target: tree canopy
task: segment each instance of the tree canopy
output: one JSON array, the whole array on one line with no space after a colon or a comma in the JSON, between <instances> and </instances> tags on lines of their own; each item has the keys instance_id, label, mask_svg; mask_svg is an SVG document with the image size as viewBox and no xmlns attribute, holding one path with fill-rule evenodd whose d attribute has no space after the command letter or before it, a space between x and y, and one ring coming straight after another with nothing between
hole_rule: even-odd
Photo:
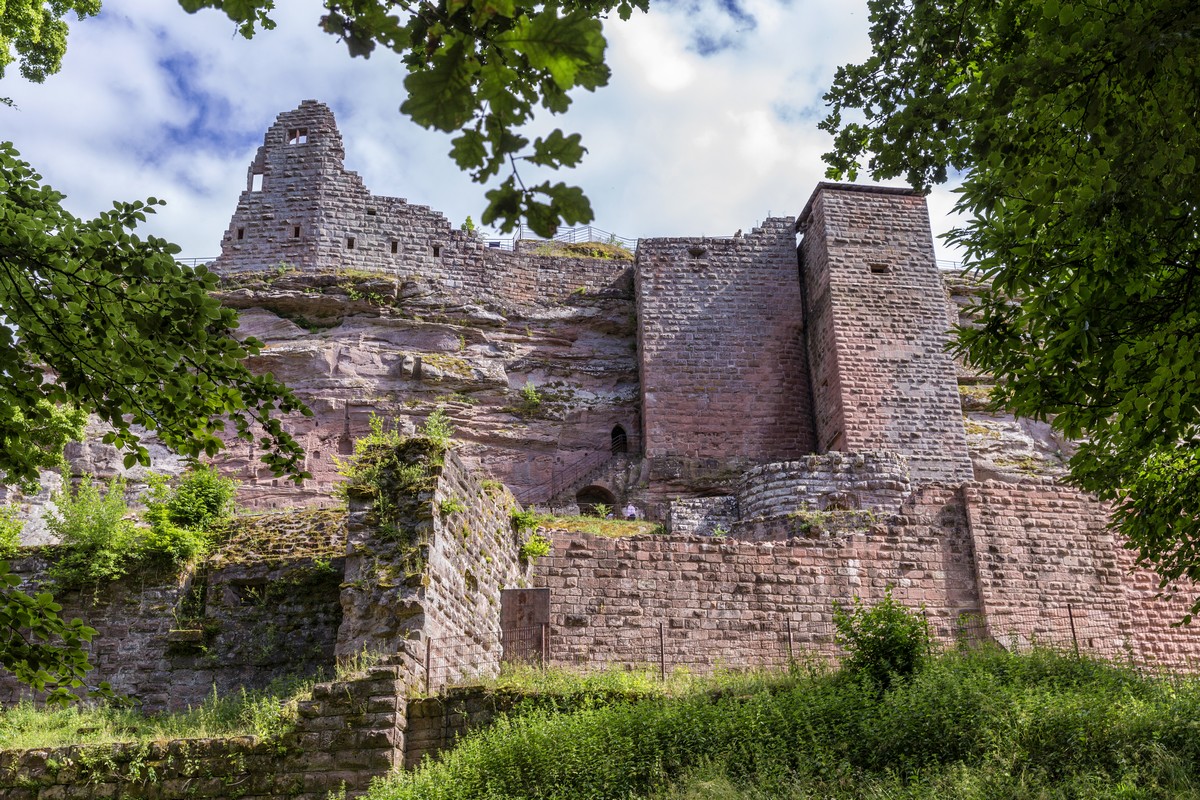
<instances>
[{"instance_id":1,"label":"tree canopy","mask_svg":"<svg viewBox=\"0 0 1200 800\"><path fill-rule=\"evenodd\" d=\"M961 175L959 208L968 218L950 237L986 286L978 302L978 325L959 330L957 347L972 365L996 375L996 400L1018 415L1047 420L1068 436L1086 438L1070 465L1073 482L1115 503L1115 520L1142 564L1156 567L1163 581L1200 581L1200 458L1200 238L1197 226L1200 198L1200 6L1189 0L870 0L872 55L865 63L841 67L826 98L832 109L821 126L835 135L835 150L826 156L832 177L854 177L863 165L877 179L903 176L917 189Z\"/></svg>"},{"instance_id":2,"label":"tree canopy","mask_svg":"<svg viewBox=\"0 0 1200 800\"><path fill-rule=\"evenodd\" d=\"M203 267L189 268L174 260L179 248L156 237L140 238L133 231L161 201L118 202L92 220L79 219L62 208L63 195L46 186L10 143L0 141L0 483L36 484L39 470L61 462L64 443L81 435L84 412L92 413L112 426L104 440L126 451L125 464L150 463L138 429L151 430L170 447L186 455L214 454L224 444L222 434L230 423L240 438L258 438L271 469L301 479L304 451L282 428L281 414L309 412L289 390L270 376L253 375L242 361L262 347L255 339L236 339L237 315L210 296L218 280ZM57 615L61 609L48 593L26 594L4 560L0 562L0 666L57 700L80 687L89 666L81 645L95 633L77 620L68 622ZM65 48L66 26L61 18L72 11L82 17L99 11L96 0L12 0L0 4L0 76L16 60L24 77L38 82L57 70Z\"/></svg>"}]
</instances>

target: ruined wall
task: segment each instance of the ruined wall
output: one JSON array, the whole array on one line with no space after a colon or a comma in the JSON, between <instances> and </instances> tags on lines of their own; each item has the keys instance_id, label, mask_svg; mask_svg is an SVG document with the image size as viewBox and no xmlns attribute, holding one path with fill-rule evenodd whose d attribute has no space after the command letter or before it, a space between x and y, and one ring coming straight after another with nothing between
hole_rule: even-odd
<instances>
[{"instance_id":1,"label":"ruined wall","mask_svg":"<svg viewBox=\"0 0 1200 800\"><path fill-rule=\"evenodd\" d=\"M222 254L211 267L222 274L287 266L363 271L405 281L425 282L461 301L525 305L541 303L579 289L596 290L613 285L629 264L611 260L544 256L531 251L503 251L488 245L473 233L455 229L442 214L399 198L371 195L358 174L344 169L344 148L332 112L323 104L309 99L294 110L280 114L267 133L248 171L247 185L222 241Z\"/></svg>"},{"instance_id":2,"label":"ruined wall","mask_svg":"<svg viewBox=\"0 0 1200 800\"><path fill-rule=\"evenodd\" d=\"M833 537L794 538L762 543L694 537L660 536L612 539L553 532L554 554L536 564L535 583L552 589L552 657L560 664L583 666L611 663L657 663L663 639L667 669L680 664L703 670L720 664L743 666L786 663L789 628L793 647L832 653L832 601L848 602L855 595L874 602L892 584L895 597L912 608L924 603L937 633L944 637L953 637L960 614L978 612L971 547L962 502L954 490L933 488L923 492L905 508L905 514L874 525L865 533Z\"/></svg>"},{"instance_id":3,"label":"ruined wall","mask_svg":"<svg viewBox=\"0 0 1200 800\"><path fill-rule=\"evenodd\" d=\"M253 736L121 744L87 745L18 751L0 751L0 800L37 800L135 798L159 800L246 797L274 800L323 800L344 790L350 798L362 794L372 779L404 766L406 707L401 672L396 666L378 666L362 677L316 685L312 699L301 702L296 727L278 738L266 739Z\"/></svg>"},{"instance_id":4,"label":"ruined wall","mask_svg":"<svg viewBox=\"0 0 1200 800\"><path fill-rule=\"evenodd\" d=\"M960 481L972 479L953 362L946 353L947 307L936 265L924 198L907 190L823 183L819 185L797 223L804 237L801 246L815 410L817 451L889 450L906 455L914 481Z\"/></svg>"},{"instance_id":5,"label":"ruined wall","mask_svg":"<svg viewBox=\"0 0 1200 800\"><path fill-rule=\"evenodd\" d=\"M880 452L834 453L811 455L798 460L760 465L748 470L738 491L738 506L743 519L780 516L800 511L869 509L885 513L897 512L912 490L906 459L896 453Z\"/></svg>"},{"instance_id":6,"label":"ruined wall","mask_svg":"<svg viewBox=\"0 0 1200 800\"><path fill-rule=\"evenodd\" d=\"M500 590L521 585L527 577L510 519L514 501L506 489L490 484L486 489L478 476L466 468L452 450L445 450L426 439L413 439L399 447L400 469L417 468L432 476L422 491L394 495L398 516L383 522L367 497L352 497L348 525L346 573L341 596L343 623L338 636L337 653L344 657L363 651L408 655L421 688L436 687L459 678L465 669L477 674L496 670L500 657Z\"/></svg>"},{"instance_id":7,"label":"ruined wall","mask_svg":"<svg viewBox=\"0 0 1200 800\"><path fill-rule=\"evenodd\" d=\"M95 589L54 593L67 618L79 617L99 632L88 647L94 668L88 678L90 682L110 681L115 691L137 700L146 711L180 710L201 704L215 690L221 693L264 687L277 677L332 673L335 641L340 620L339 589L343 571L341 518L336 512L314 510L238 520L232 537L195 573L180 575L172 571L153 570ZM29 582L41 581L50 549L40 555L15 561L16 572ZM6 672L0 675L0 702L12 702L28 692Z\"/></svg>"},{"instance_id":8,"label":"ruined wall","mask_svg":"<svg viewBox=\"0 0 1200 800\"><path fill-rule=\"evenodd\" d=\"M652 239L639 242L636 277L639 349L645 455L649 458L780 460L813 451L807 361L803 338L804 318L797 272L793 225L791 218L772 218L748 234L727 239Z\"/></svg>"}]
</instances>

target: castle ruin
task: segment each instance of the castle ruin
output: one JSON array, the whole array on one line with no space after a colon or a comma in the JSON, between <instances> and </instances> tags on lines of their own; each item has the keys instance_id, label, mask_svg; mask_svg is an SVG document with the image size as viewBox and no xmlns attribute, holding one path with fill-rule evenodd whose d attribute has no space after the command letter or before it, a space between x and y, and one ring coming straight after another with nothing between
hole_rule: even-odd
<instances>
[{"instance_id":1,"label":"castle ruin","mask_svg":"<svg viewBox=\"0 0 1200 800\"><path fill-rule=\"evenodd\" d=\"M313 672L364 648L385 652L393 695L412 683L436 688L498 665L517 630L533 630L547 662L585 667L658 661L665 667L780 665L804 651L829 653L832 601L877 600L889 589L906 605L923 607L940 639L969 635L1013 647L1066 640L1101 655L1179 669L1200 658L1200 638L1189 628L1173 628L1186 604L1159 590L1109 528L1106 506L1054 480L1071 445L988 407L980 397L988 379L954 362L945 345L969 293L962 279L938 272L924 198L901 188L821 183L796 217L774 217L733 236L641 239L628 255L609 247L602 259L537 240L497 246L424 206L373 194L343 164L343 144L329 108L307 100L268 129L212 268L222 276L221 300L241 311L242 329L266 344L251 366L288 382L315 412L287 426L305 446L312 479L296 488L261 469L253 445L234 443L219 464L241 482L241 503L262 512L193 576L111 587L102 596L67 598L68 609L101 630L94 653L100 676L154 708L177 707L290 672ZM375 529L365 501L352 501L348 513L330 507L336 456L348 454L374 414L411 432L437 408L454 420L457 441L429 492L408 500L424 553L416 571L397 570L397 550ZM531 565L517 556L522 536L507 520L515 500L525 507L562 510L633 504L667 532L618 540L549 530L553 552ZM402 704L369 731L380 755L359 777L404 764ZM113 462L94 442L75 449L76 461ZM177 612L187 597L201 610L183 627ZM35 555L17 564L31 578L41 568ZM438 511L449 497L465 501L463 512ZM16 698L19 688L3 682L0 698Z\"/></svg>"}]
</instances>

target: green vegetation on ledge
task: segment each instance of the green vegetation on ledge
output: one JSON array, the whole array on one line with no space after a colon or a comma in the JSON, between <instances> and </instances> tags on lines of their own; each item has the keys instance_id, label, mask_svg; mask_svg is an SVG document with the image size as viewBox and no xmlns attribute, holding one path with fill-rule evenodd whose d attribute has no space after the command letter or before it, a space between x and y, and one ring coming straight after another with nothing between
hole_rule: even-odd
<instances>
[{"instance_id":1,"label":"green vegetation on ledge","mask_svg":"<svg viewBox=\"0 0 1200 800\"><path fill-rule=\"evenodd\" d=\"M910 678L899 678L886 692L862 673L803 671L752 688L697 682L696 690L670 696L627 696L588 703L564 714L537 703L471 735L443 759L375 784L370 800L501 798L675 798L930 798L1200 798L1200 681L1157 679L1123 668L1046 651L1014 656L994 647L933 657Z\"/></svg>"}]
</instances>

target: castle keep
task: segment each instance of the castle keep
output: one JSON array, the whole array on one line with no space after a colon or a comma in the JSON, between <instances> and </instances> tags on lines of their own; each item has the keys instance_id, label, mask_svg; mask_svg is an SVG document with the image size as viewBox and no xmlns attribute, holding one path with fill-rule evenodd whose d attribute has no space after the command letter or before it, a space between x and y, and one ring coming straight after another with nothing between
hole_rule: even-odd
<instances>
[{"instance_id":1,"label":"castle keep","mask_svg":"<svg viewBox=\"0 0 1200 800\"><path fill-rule=\"evenodd\" d=\"M1190 628L1173 628L1194 585L1163 594L1108 527L1106 506L1056 481L1072 448L1041 426L988 407L988 380L947 355L947 330L969 316L970 281L937 270L924 198L904 189L821 183L796 217L773 217L731 236L641 239L632 250L537 241L489 242L424 206L373 194L343 164L344 146L328 107L307 100L268 129L212 268L222 277L221 298L265 346L250 366L288 382L315 413L285 423L306 449L312 479L298 488L262 470L253 446L234 442L218 464L241 482L240 503L262 514L241 519L218 552L183 576L149 576L59 600L100 631L92 652L98 676L155 709L180 707L289 674L331 673L336 659L366 650L384 654L375 672L322 690L302 714L295 741L323 756L253 773L257 797L318 797L344 783L354 792L376 774L412 763L437 740L435 715L407 697L412 686L436 691L518 655L561 665L656 664L663 669L784 664L801 653L830 655L833 601L878 600L889 589L908 607L922 606L939 639L989 640L1013 649L1044 641L1167 668L1189 669L1200 656L1200 637ZM455 425L455 447L442 455L411 439L402 458L431 475L430 487L395 498L416 550L382 531L366 497L335 505L336 463L377 416L410 433L440 408ZM551 553L532 562L520 550L530 533L511 524L520 507L571 512L629 503L665 526L665 532L612 540L550 528ZM93 440L70 450L76 472L121 473L117 452ZM45 568L43 552L15 564L29 582ZM0 702L19 697L21 688L0 676Z\"/></svg>"}]
</instances>

